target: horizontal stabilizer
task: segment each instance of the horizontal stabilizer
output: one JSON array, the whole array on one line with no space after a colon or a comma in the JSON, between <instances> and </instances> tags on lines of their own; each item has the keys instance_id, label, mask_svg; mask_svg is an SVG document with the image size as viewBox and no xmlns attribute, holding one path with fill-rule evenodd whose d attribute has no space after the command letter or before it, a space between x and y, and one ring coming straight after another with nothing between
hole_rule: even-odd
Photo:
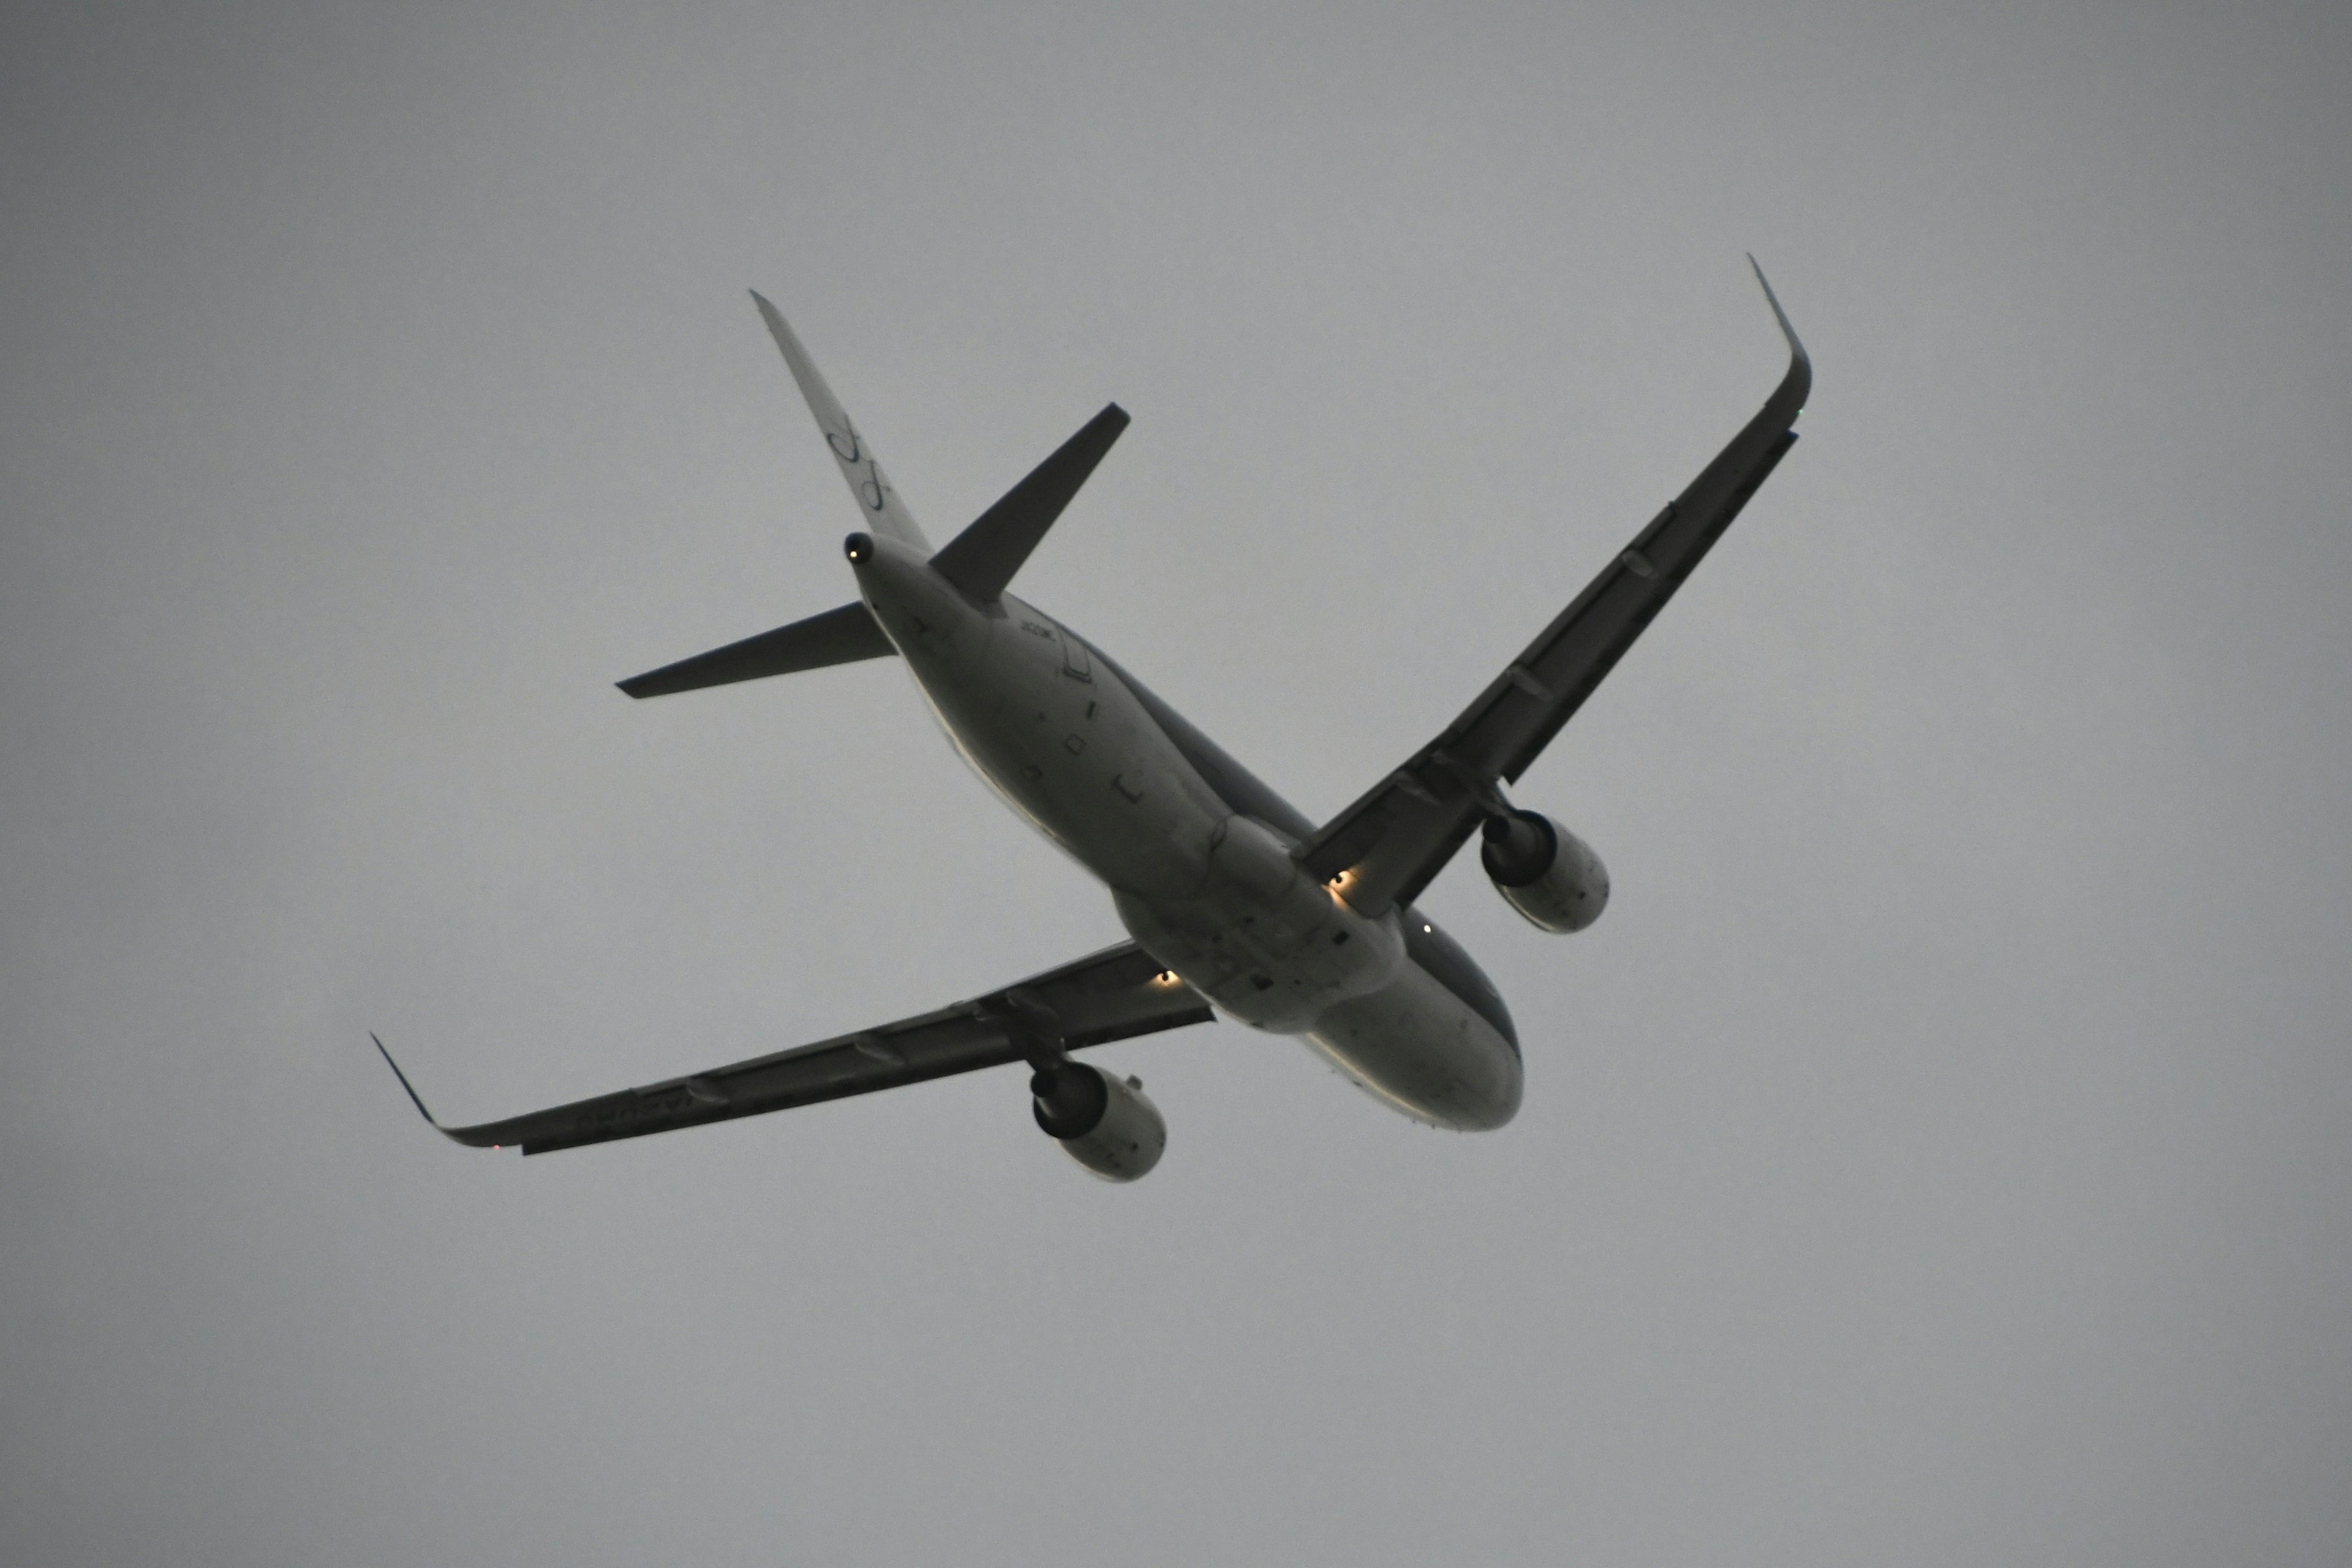
<instances>
[{"instance_id":1,"label":"horizontal stabilizer","mask_svg":"<svg viewBox=\"0 0 2352 1568\"><path fill-rule=\"evenodd\" d=\"M633 698L641 699L862 660L896 653L864 604L856 602L618 682L619 688Z\"/></svg>"},{"instance_id":2,"label":"horizontal stabilizer","mask_svg":"<svg viewBox=\"0 0 2352 1568\"><path fill-rule=\"evenodd\" d=\"M1129 422L1129 416L1112 403L930 559L932 567L971 599L985 605L997 598Z\"/></svg>"}]
</instances>

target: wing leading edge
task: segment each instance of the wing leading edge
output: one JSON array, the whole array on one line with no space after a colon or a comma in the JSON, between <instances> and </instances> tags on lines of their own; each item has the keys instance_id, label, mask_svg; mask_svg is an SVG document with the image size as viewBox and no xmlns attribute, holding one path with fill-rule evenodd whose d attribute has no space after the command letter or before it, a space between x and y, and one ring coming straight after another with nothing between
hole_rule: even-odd
<instances>
[{"instance_id":1,"label":"wing leading edge","mask_svg":"<svg viewBox=\"0 0 2352 1568\"><path fill-rule=\"evenodd\" d=\"M893 1023L691 1075L474 1126L447 1128L433 1117L380 1040L375 1044L425 1120L455 1142L483 1148L515 1147L532 1154L720 1121L862 1094L1213 1020L1207 1002L1134 943L1127 942L976 999Z\"/></svg>"},{"instance_id":2,"label":"wing leading edge","mask_svg":"<svg viewBox=\"0 0 2352 1568\"><path fill-rule=\"evenodd\" d=\"M1296 856L1319 880L1333 881L1354 907L1373 915L1417 898L1487 814L1500 807L1498 781L1515 782L1588 698L1687 577L1798 438L1792 426L1811 392L1811 360L1752 256L1750 261L1790 349L1790 363L1782 381L1759 411L1721 452L1437 738L1300 846Z\"/></svg>"}]
</instances>

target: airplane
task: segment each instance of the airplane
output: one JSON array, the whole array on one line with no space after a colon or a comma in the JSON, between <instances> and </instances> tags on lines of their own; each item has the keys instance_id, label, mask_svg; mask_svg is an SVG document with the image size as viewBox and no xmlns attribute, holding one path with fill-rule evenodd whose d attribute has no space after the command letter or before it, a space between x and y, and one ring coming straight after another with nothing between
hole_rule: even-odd
<instances>
[{"instance_id":1,"label":"airplane","mask_svg":"<svg viewBox=\"0 0 2352 1568\"><path fill-rule=\"evenodd\" d=\"M1088 639L1007 590L1012 580L1129 421L1112 403L943 547L934 550L781 312L751 296L865 517L843 546L858 594L848 604L619 682L639 700L877 658L898 657L955 750L1007 805L1102 881L1129 939L980 997L813 1044L477 1126L443 1127L378 1037L374 1042L425 1121L459 1144L535 1154L751 1116L1018 1062L1027 1064L1033 1120L1088 1173L1117 1183L1140 1178L1160 1161L1167 1126L1139 1081L1076 1059L1073 1052L1224 1016L1265 1032L1299 1037L1358 1085L1407 1117L1460 1131L1501 1128L1519 1110L1525 1079L1518 1037L1502 997L1465 952L1413 903L1475 831L1486 874L1510 907L1547 933L1580 931L1601 914L1611 889L1602 861L1567 827L1505 795L1616 664L1790 450L1811 384L1811 361L1754 258L1748 258L1790 353L1784 379L1739 433L1439 735L1319 826L1294 807Z\"/></svg>"}]
</instances>

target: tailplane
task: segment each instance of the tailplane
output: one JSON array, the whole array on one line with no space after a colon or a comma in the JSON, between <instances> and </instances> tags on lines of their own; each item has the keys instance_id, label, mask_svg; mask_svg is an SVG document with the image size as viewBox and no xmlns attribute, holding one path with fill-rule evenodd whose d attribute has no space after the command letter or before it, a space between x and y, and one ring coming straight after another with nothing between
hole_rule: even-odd
<instances>
[{"instance_id":1,"label":"tailplane","mask_svg":"<svg viewBox=\"0 0 2352 1568\"><path fill-rule=\"evenodd\" d=\"M935 568L969 596L983 604L996 599L1129 422L1129 416L1115 404L1108 406L932 558ZM854 426L782 313L755 290L752 298L803 395L873 531L930 553L929 542L885 475L867 438Z\"/></svg>"},{"instance_id":2,"label":"tailplane","mask_svg":"<svg viewBox=\"0 0 2352 1568\"><path fill-rule=\"evenodd\" d=\"M1115 403L1108 405L930 559L935 569L966 595L982 604L995 601L1130 421ZM864 603L855 602L617 682L624 693L641 699L867 659L897 652ZM755 290L752 297L873 531L930 554L930 546L888 481L867 442L838 403L782 314Z\"/></svg>"},{"instance_id":3,"label":"tailplane","mask_svg":"<svg viewBox=\"0 0 2352 1568\"><path fill-rule=\"evenodd\" d=\"M995 601L1129 422L1129 416L1116 404L1110 404L932 558L931 566L971 598L983 604Z\"/></svg>"},{"instance_id":4,"label":"tailplane","mask_svg":"<svg viewBox=\"0 0 2352 1568\"><path fill-rule=\"evenodd\" d=\"M618 682L621 690L637 700L896 654L864 603L855 601L834 609Z\"/></svg>"}]
</instances>

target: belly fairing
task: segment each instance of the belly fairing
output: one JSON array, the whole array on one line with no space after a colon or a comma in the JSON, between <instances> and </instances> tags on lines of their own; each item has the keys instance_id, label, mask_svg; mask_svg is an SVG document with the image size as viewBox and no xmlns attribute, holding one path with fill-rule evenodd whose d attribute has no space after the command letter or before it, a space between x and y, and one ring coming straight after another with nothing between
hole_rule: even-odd
<instances>
[{"instance_id":1,"label":"belly fairing","mask_svg":"<svg viewBox=\"0 0 2352 1568\"><path fill-rule=\"evenodd\" d=\"M1263 824L1237 815L1221 821L1212 832L1205 875L1197 889L1180 899L1154 899L1115 890L1114 906L1132 936L1226 1013L1258 1028L1302 1034L1334 1004L1376 991L1390 983L1405 963L1403 942L1394 916L1368 920L1313 880L1291 859L1286 844Z\"/></svg>"},{"instance_id":2,"label":"belly fairing","mask_svg":"<svg viewBox=\"0 0 2352 1568\"><path fill-rule=\"evenodd\" d=\"M1350 1079L1395 1109L1433 1124L1465 1130L1496 1128L1510 1121L1520 1102L1524 1075L1516 1045L1492 1020L1501 1005L1475 1005L1413 957L1396 914L1370 921L1306 876L1279 836L1248 817L1234 816L1219 826L1202 889L1182 900L1155 900L1115 893L1118 913L1138 941L1229 1016L1263 1030L1302 1036ZM1423 949L1435 929L1424 921Z\"/></svg>"},{"instance_id":3,"label":"belly fairing","mask_svg":"<svg viewBox=\"0 0 2352 1568\"><path fill-rule=\"evenodd\" d=\"M1512 1120L1521 1102L1525 1075L1519 1056L1487 1020L1417 964L1407 963L1391 984L1370 995L1343 1002L1328 1010L1305 1037L1358 1086L1407 1114L1448 1128L1468 1131L1496 1129Z\"/></svg>"}]
</instances>

